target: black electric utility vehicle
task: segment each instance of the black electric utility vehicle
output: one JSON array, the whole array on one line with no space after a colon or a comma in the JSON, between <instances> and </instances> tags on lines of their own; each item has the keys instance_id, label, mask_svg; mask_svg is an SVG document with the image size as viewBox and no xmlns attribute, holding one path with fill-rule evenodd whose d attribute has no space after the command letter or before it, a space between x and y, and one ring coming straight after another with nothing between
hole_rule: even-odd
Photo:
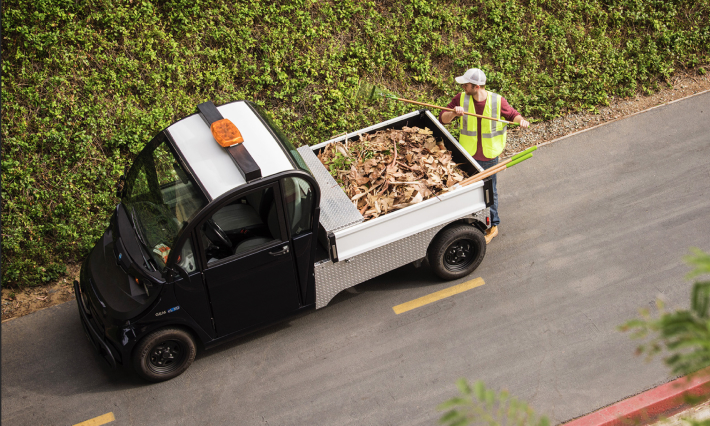
<instances>
[{"instance_id":1,"label":"black electric utility vehicle","mask_svg":"<svg viewBox=\"0 0 710 426\"><path fill-rule=\"evenodd\" d=\"M146 145L128 172L108 227L81 267L80 280L74 282L81 322L90 341L109 365L132 367L148 381L164 381L183 373L195 358L197 343L206 348L308 310L323 307L342 290L406 264L425 259L440 277L453 279L467 275L479 265L485 254L484 230L490 226L487 207L493 203L489 184L483 182L455 189L443 195L366 222L314 154L329 143L382 128L400 128L405 125L431 128L453 153L455 159L470 175L482 170L428 111L417 111L318 145L296 149L260 108L250 102L238 101L217 107L208 102L199 106L199 112L168 126ZM211 129L226 120L241 142L227 147Z\"/></svg>"}]
</instances>

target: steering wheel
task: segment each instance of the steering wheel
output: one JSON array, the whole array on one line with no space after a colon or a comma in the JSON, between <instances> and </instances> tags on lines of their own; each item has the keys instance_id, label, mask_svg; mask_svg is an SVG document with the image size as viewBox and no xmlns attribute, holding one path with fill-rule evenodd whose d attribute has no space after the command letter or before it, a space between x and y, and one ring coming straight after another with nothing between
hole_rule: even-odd
<instances>
[{"instance_id":1,"label":"steering wheel","mask_svg":"<svg viewBox=\"0 0 710 426\"><path fill-rule=\"evenodd\" d=\"M226 234L221 228L213 219L208 219L205 223L204 231L207 238L213 243L217 245L222 247L226 247L231 249L233 245L231 241Z\"/></svg>"}]
</instances>

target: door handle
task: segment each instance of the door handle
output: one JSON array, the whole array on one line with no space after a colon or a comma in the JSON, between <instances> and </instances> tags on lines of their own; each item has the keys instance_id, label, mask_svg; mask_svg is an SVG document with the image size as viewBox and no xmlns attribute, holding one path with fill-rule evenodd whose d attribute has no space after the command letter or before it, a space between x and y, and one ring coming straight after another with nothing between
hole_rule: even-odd
<instances>
[{"instance_id":1,"label":"door handle","mask_svg":"<svg viewBox=\"0 0 710 426\"><path fill-rule=\"evenodd\" d=\"M289 246L287 245L285 245L281 250L273 252L269 252L270 255L275 256L279 256L284 254L289 253Z\"/></svg>"}]
</instances>

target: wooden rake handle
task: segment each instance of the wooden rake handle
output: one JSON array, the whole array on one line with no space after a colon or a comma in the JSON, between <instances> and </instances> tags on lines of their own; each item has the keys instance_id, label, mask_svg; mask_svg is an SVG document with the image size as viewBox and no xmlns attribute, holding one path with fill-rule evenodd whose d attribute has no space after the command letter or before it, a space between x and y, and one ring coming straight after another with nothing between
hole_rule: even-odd
<instances>
[{"instance_id":1,"label":"wooden rake handle","mask_svg":"<svg viewBox=\"0 0 710 426\"><path fill-rule=\"evenodd\" d=\"M460 186L465 186L484 179L505 169L528 159L532 157L535 150L537 150L537 146L533 146L511 157L480 173L466 179L460 182Z\"/></svg>"},{"instance_id":2,"label":"wooden rake handle","mask_svg":"<svg viewBox=\"0 0 710 426\"><path fill-rule=\"evenodd\" d=\"M406 99L402 98L394 97L391 99L395 99L404 102L417 105L438 109L446 111L455 112L455 110L453 109L439 106L425 103ZM466 115L477 117L484 119L501 122L503 123L517 125L518 123L513 122L494 118L467 112L463 112Z\"/></svg>"},{"instance_id":3,"label":"wooden rake handle","mask_svg":"<svg viewBox=\"0 0 710 426\"><path fill-rule=\"evenodd\" d=\"M488 169L481 173L477 174L462 181L460 183L461 186L466 186L484 179L497 173L504 170L506 168L506 164L513 160L512 159L508 159Z\"/></svg>"}]
</instances>

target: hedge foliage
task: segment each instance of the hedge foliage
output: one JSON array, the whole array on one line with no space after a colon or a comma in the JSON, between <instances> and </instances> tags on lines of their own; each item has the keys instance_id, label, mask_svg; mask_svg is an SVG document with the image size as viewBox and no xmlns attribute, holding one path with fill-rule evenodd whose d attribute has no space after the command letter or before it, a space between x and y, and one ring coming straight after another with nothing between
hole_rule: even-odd
<instances>
[{"instance_id":1,"label":"hedge foliage","mask_svg":"<svg viewBox=\"0 0 710 426\"><path fill-rule=\"evenodd\" d=\"M115 182L149 138L172 122L195 111L196 104L211 99L218 104L239 99L251 99L268 109L296 144L309 144L413 110L410 105L381 101L368 104L352 97L361 81L379 84L403 96L445 105L458 90L452 78L475 65L487 71L490 89L500 92L525 116L546 120L571 110L592 109L607 102L608 96L628 96L639 90L654 91L678 68L696 68L710 63L710 0L540 0L479 1L427 0L389 1L327 0L211 0L165 0L153 2L137 0L9 0L3 4L2 121L2 215L3 285L33 285L59 277L67 263L79 261L98 239L116 203Z\"/></svg>"}]
</instances>

